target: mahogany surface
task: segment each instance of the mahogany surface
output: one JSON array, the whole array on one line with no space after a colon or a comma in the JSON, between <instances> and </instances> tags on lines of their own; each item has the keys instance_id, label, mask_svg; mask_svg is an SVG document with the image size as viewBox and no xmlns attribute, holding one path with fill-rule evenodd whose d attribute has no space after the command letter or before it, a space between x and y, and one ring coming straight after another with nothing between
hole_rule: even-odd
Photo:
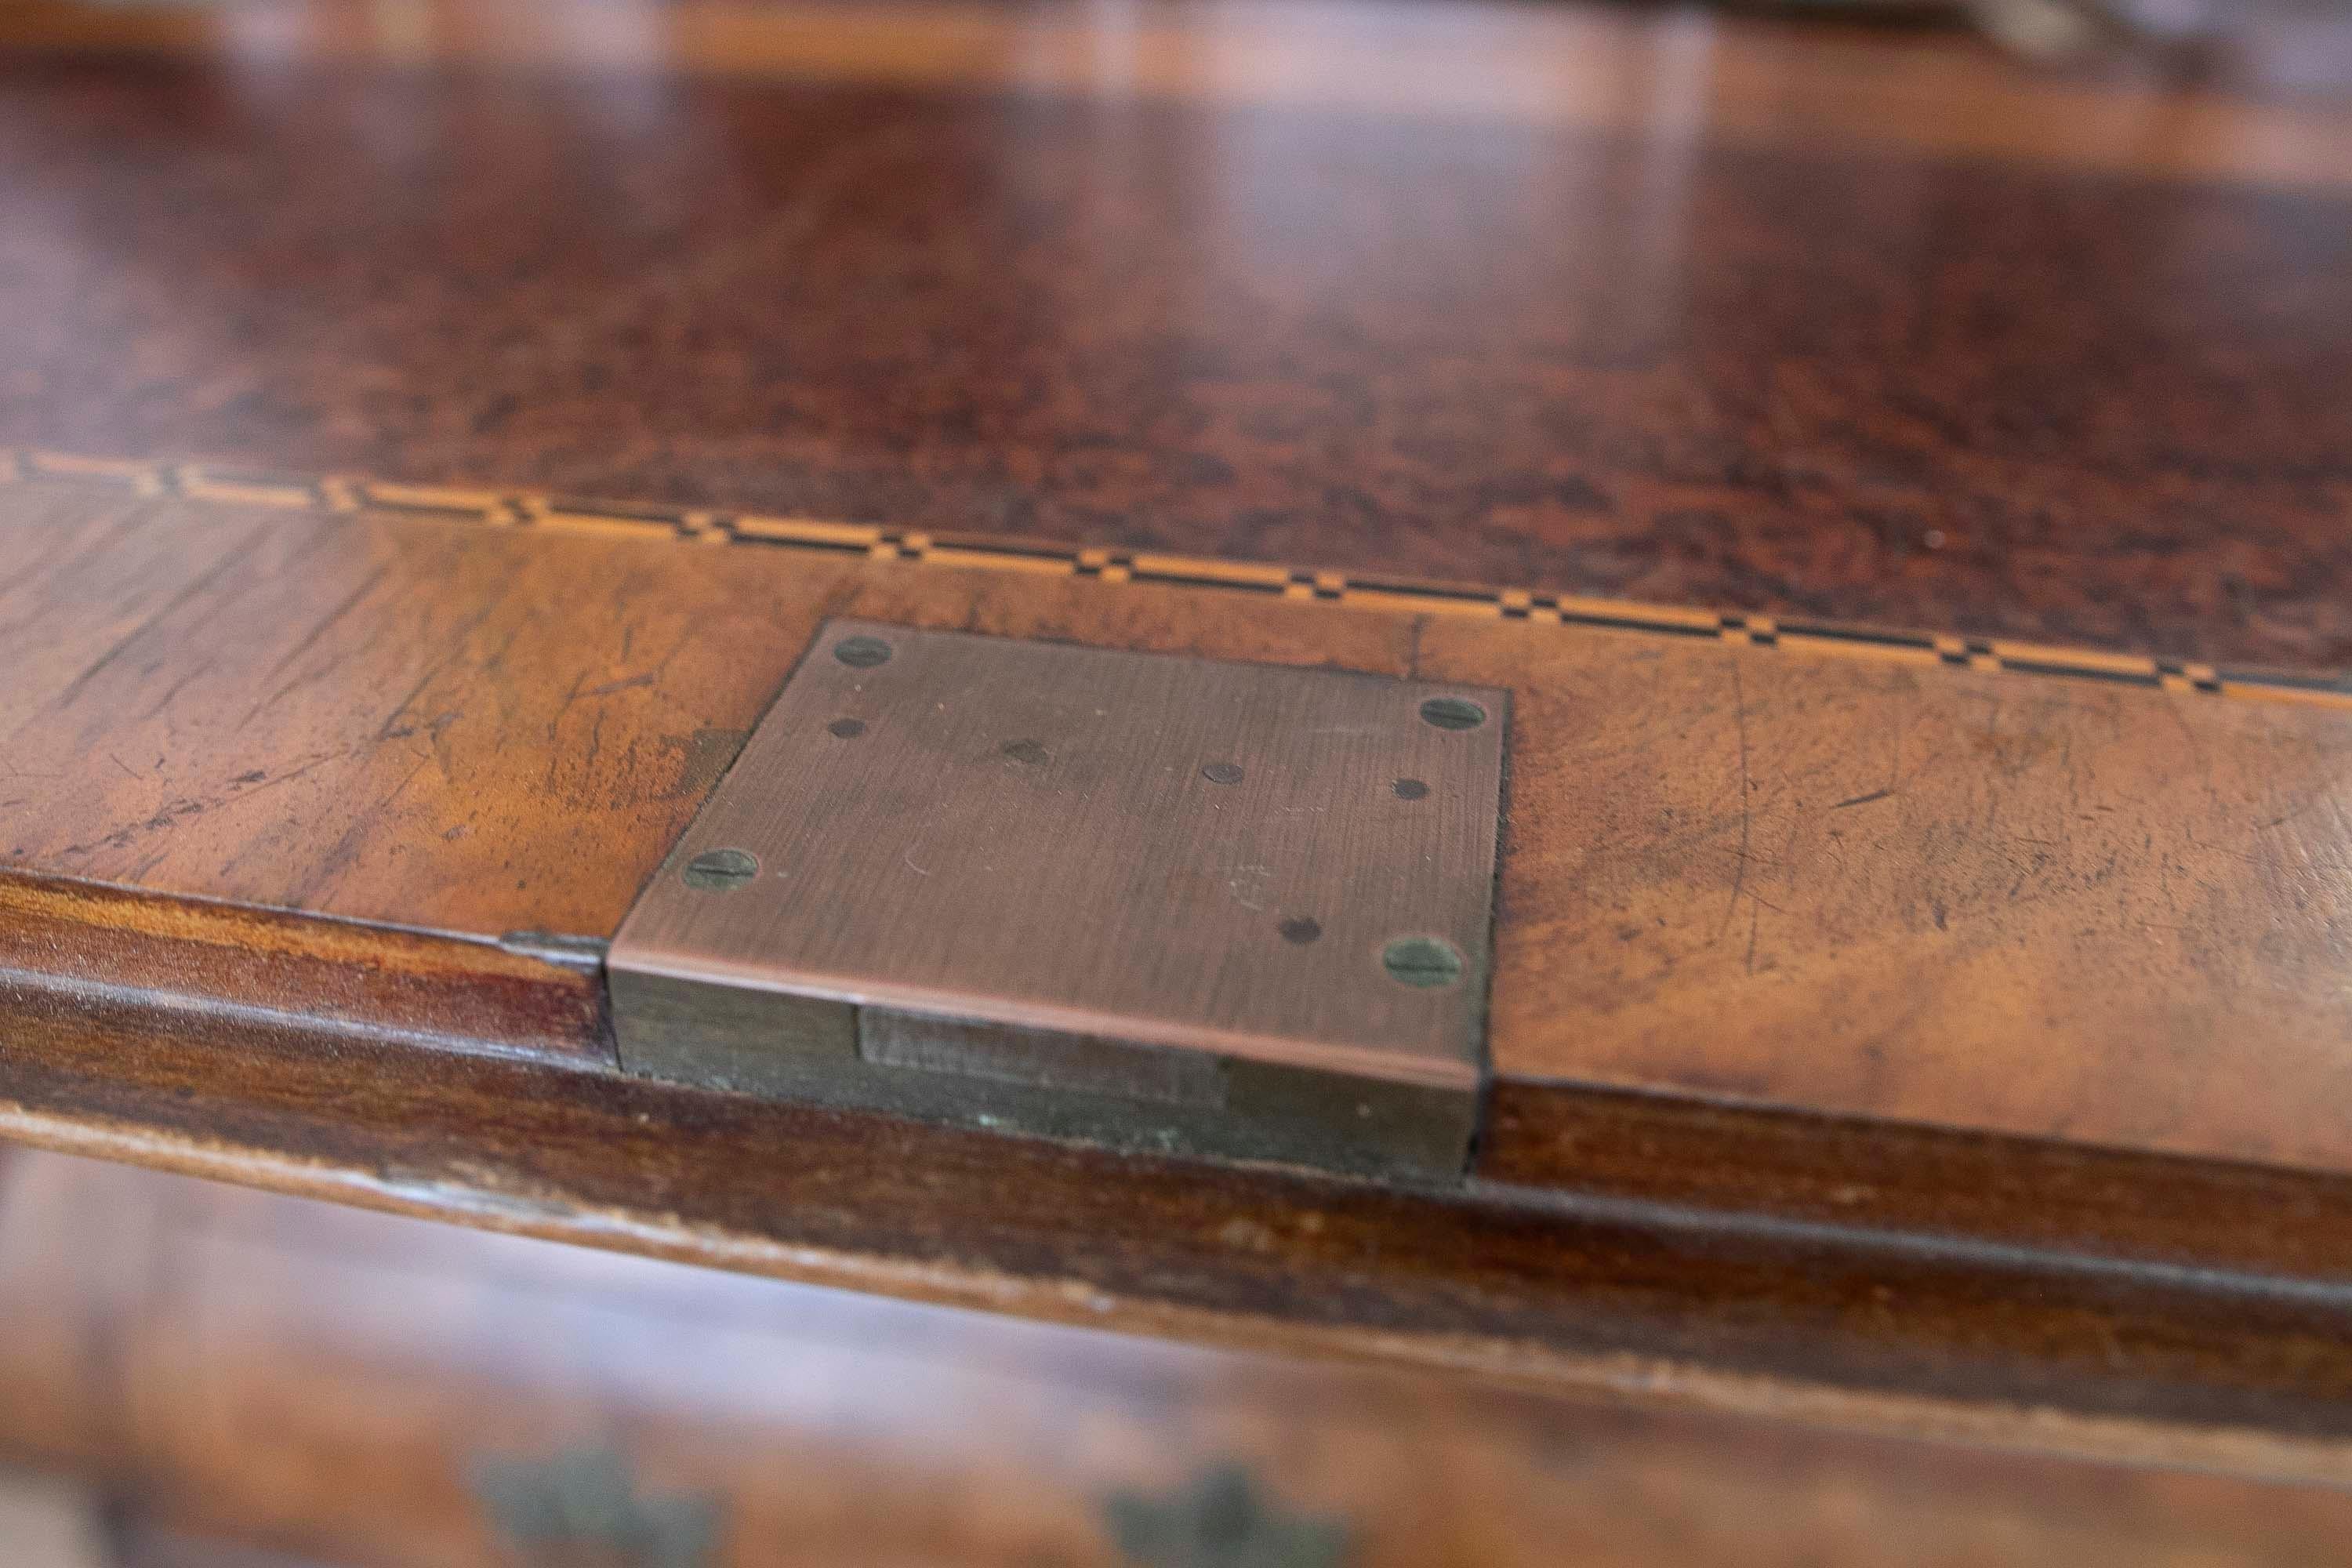
<instances>
[{"instance_id":1,"label":"mahogany surface","mask_svg":"<svg viewBox=\"0 0 2352 1568\"><path fill-rule=\"evenodd\" d=\"M14 8L0 64L0 443L476 482L1431 575L2337 669L2352 662L2346 454L2352 447L2352 55L2326 34L2279 46L2252 77L2173 89L2139 73L2042 74L1961 38L1723 21L1678 8L1307 5L1144 7L466 4L241 6L234 27L200 10Z\"/></svg>"},{"instance_id":2,"label":"mahogany surface","mask_svg":"<svg viewBox=\"0 0 2352 1568\"><path fill-rule=\"evenodd\" d=\"M401 963L373 969L352 1022L463 1035L510 1051L612 1061L601 1018L558 958L599 952L824 619L837 616L1516 689L1488 1053L1505 1081L1626 1089L2352 1175L2343 882L2352 836L2333 793L2352 746L2352 698L2291 686L2243 686L2130 661L2009 647L1980 655L1614 607L1647 627L1510 617L1502 599L1250 591L1181 582L1219 566L1166 563L1165 582L1083 576L1078 560L903 542L859 551L839 528L763 545L757 519L715 547L645 516L514 528L544 502L478 496L474 514L405 515L383 500L342 511L299 487L213 491L200 471L131 475L193 495L152 497L104 474L39 476L0 489L29 571L9 591L9 795L0 799L0 861L21 871L400 928ZM115 895L19 886L16 963L68 984L92 977L57 932L79 923L109 934L108 977L171 984L183 948L233 953L267 927L288 965L351 932L197 908L174 918ZM391 987L407 967L476 962L511 1011L476 1016ZM276 972L215 964L226 1002L267 1005Z\"/></svg>"},{"instance_id":3,"label":"mahogany surface","mask_svg":"<svg viewBox=\"0 0 2352 1568\"><path fill-rule=\"evenodd\" d=\"M24 8L0 23L0 1131L39 1142L483 1225L1031 1313L1951 1433L2343 1479L2352 1474L2352 1122L2345 1065L2352 479L2352 119L2324 51L2301 74L2172 89L2132 72L2042 76L1952 41L1635 12L1285 6L1096 11L763 6L345 8L294 3L237 14ZM1142 1161L619 1080L594 970L604 942L825 616L1508 686L1515 708L1490 1043L1497 1083L1472 1182L1450 1194Z\"/></svg>"},{"instance_id":4,"label":"mahogany surface","mask_svg":"<svg viewBox=\"0 0 2352 1568\"><path fill-rule=\"evenodd\" d=\"M1540 1384L1638 1387L1732 1405L2308 1475L2346 1474L2343 1236L2352 1218L2333 1053L2335 864L2346 830L2325 793L2352 715L2339 693L2000 642L1981 652L1633 605L1427 592L1191 560L1045 554L788 520L567 509L529 495L233 481L188 468L80 468L29 459L0 509L36 562L9 647L29 710L9 737L0 1070L7 1131L33 1141L483 1224L751 1269L1148 1330L1413 1361ZM1498 1078L1472 1183L1451 1194L1141 1159L617 1079L593 964L717 770L741 732L824 616L835 616L1514 687L1510 790L1489 1044ZM2181 921L2173 973L2150 973L2151 917L2177 877L2264 913L2265 945ZM2289 839L2241 841L2266 789L2311 794ZM1932 902L1935 891L2040 868L2038 897ZM1790 826L1853 835L1820 849L1834 876L1793 878ZM1948 777L1889 775L1895 730L1916 736ZM2210 763L2176 784L2155 759L2177 747ZM2103 806L2136 815L2141 841L2095 826ZM1706 978L1685 1001L1656 977L1679 965ZM1887 1013L1908 971L1944 977ZM1635 828L1657 851L1606 870ZM76 640L68 605L113 640Z\"/></svg>"}]
</instances>

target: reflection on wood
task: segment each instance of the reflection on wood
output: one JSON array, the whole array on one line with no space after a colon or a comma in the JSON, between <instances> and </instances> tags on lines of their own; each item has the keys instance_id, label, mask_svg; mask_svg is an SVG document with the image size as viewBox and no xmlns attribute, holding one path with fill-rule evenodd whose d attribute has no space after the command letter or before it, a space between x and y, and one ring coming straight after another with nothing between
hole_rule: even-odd
<instances>
[{"instance_id":1,"label":"reflection on wood","mask_svg":"<svg viewBox=\"0 0 2352 1568\"><path fill-rule=\"evenodd\" d=\"M576 5L498 0L289 4L0 9L0 34L67 34L0 70L0 443L477 483L1432 576L2157 651L2179 658L2352 665L2342 461L2352 352L2350 49L2322 36L2268 58L2296 89L2223 74L2203 87L2032 70L1963 39L1720 19L1681 9L1454 4L1129 6ZM161 59L108 53L161 34Z\"/></svg>"}]
</instances>

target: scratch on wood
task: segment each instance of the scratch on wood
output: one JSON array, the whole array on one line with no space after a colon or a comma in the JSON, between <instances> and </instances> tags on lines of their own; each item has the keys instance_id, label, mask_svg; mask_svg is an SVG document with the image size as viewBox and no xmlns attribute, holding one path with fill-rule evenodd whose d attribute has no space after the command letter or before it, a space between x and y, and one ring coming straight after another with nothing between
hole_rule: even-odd
<instances>
[{"instance_id":1,"label":"scratch on wood","mask_svg":"<svg viewBox=\"0 0 2352 1568\"><path fill-rule=\"evenodd\" d=\"M1748 736L1745 715L1743 678L1736 658L1732 663L1740 772L1738 789L1741 812L1740 838L1734 880L1717 940L1727 932L1742 892L1750 853L1752 821ZM1753 950L1751 932L1750 961L1751 968Z\"/></svg>"}]
</instances>

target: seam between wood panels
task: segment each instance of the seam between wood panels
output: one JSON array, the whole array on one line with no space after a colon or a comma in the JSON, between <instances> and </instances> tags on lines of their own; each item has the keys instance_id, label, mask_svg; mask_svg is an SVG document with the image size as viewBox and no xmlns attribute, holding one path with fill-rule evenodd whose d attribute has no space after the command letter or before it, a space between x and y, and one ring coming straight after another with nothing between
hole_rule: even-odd
<instances>
[{"instance_id":1,"label":"seam between wood panels","mask_svg":"<svg viewBox=\"0 0 2352 1568\"><path fill-rule=\"evenodd\" d=\"M1158 584L1416 615L1440 614L1704 639L2049 679L2097 681L2239 699L2352 710L2352 672L2307 674L1823 621L1235 561L1122 548L1051 544L709 509L571 499L531 490L402 483L344 476L306 476L203 463L152 461L0 449L0 486L36 480L89 484L149 496L341 513L367 510L468 520L488 526L657 538L703 545L761 547L855 555L873 560Z\"/></svg>"}]
</instances>

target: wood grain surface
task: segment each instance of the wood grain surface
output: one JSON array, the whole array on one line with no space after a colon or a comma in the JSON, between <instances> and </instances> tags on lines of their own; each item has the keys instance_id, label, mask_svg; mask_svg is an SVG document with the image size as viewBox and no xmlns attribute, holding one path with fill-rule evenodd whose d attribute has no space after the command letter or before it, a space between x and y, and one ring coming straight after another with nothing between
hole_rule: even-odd
<instances>
[{"instance_id":1,"label":"wood grain surface","mask_svg":"<svg viewBox=\"0 0 2352 1568\"><path fill-rule=\"evenodd\" d=\"M1708 1400L1727 1406L2346 1479L2345 1237L2352 1231L2345 969L2352 251L2341 49L2234 65L2186 88L2134 67L2047 76L1937 37L1576 9L1150 9L604 8L586 17L501 4L112 13L16 6L0 29L0 1124L18 1137L491 1226L1032 1313ZM604 942L825 616L1507 687L1515 704L1490 1043L1496 1083L1472 1184L1454 1196L1111 1156L617 1081L595 973Z\"/></svg>"},{"instance_id":2,"label":"wood grain surface","mask_svg":"<svg viewBox=\"0 0 2352 1568\"><path fill-rule=\"evenodd\" d=\"M657 520L513 528L549 505L489 496L472 519L227 497L136 497L107 480L31 478L3 492L31 560L5 650L20 670L0 846L19 870L454 934L513 961L607 939L825 615L1514 688L1511 791L1488 1043L1499 1079L1658 1091L2128 1149L2352 1173L2341 891L2347 828L2334 793L2352 742L2352 705L2333 693L2092 656L1828 636L1624 607L1631 626L1580 624L1490 595L1448 602L1376 589L1336 602L1225 567L1231 589L1093 576L1078 558L881 540L845 553L829 530L750 521L743 542L708 548ZM595 1016L572 1011L573 1050L594 1050Z\"/></svg>"},{"instance_id":3,"label":"wood grain surface","mask_svg":"<svg viewBox=\"0 0 2352 1568\"><path fill-rule=\"evenodd\" d=\"M1412 574L2335 670L2352 663L2346 532L2352 369L2351 55L2322 32L2184 87L2147 68L2051 75L1939 34L1790 27L1660 9L1347 5L1158 8L535 5L498 4L101 9L10 6L0 96L0 442L125 457L202 458L447 483L495 480L581 493Z\"/></svg>"},{"instance_id":4,"label":"wood grain surface","mask_svg":"<svg viewBox=\"0 0 2352 1568\"><path fill-rule=\"evenodd\" d=\"M2064 1560L2094 1568L2316 1567L2337 1561L2352 1509L2340 1492L1837 1436L1783 1426L1531 1399L1429 1379L1160 1343L856 1297L440 1227L57 1157L0 1158L0 1300L13 1331L0 1349L0 1452L62 1469L100 1491L142 1548L173 1534L301 1550L305 1561L373 1568L508 1568L471 1474L486 1457L523 1464L599 1448L621 1454L642 1497L706 1499L723 1525L711 1568L858 1563L1112 1568L1111 1497L1166 1498L1214 1467L1246 1466L1280 1510L1347 1526L1353 1568L1532 1568L1570 1559L1591 1568L1937 1568ZM104 1441L65 1453L45 1415L66 1405L103 1414ZM156 1552L131 1568L247 1563ZM21 1352L24 1341L82 1351L45 1360Z\"/></svg>"},{"instance_id":5,"label":"wood grain surface","mask_svg":"<svg viewBox=\"0 0 2352 1568\"><path fill-rule=\"evenodd\" d=\"M31 463L0 505L43 572L6 649L40 700L12 733L0 834L13 874L1 1066L9 1132L42 1142L531 1233L1040 1315L1439 1365L1537 1384L1634 1388L1748 1409L2320 1477L2347 1471L2342 1245L2352 1214L2330 1043L2341 1036L2329 879L2344 826L2326 801L2349 714L2333 691L2115 658L1780 625L1153 557L1003 550L908 533L338 483L233 483L194 469L67 468ZM1114 1155L616 1080L582 977L732 745L676 743L700 731L740 737L822 618L835 613L904 624L1510 686L1516 712L1490 1042L1498 1083L1473 1184L1453 1197ZM2151 929L2174 885L2263 913L2258 942L2236 925ZM75 643L42 604L100 606L113 641ZM2315 800L2284 839L2258 837L2288 790ZM1960 895L2033 868L2052 868L2033 898ZM1660 972L1676 965L1705 980L1685 1005ZM1790 844L1805 832L1822 868L1807 879ZM1937 977L1891 1008L1900 972ZM218 547L142 551L144 535Z\"/></svg>"}]
</instances>

